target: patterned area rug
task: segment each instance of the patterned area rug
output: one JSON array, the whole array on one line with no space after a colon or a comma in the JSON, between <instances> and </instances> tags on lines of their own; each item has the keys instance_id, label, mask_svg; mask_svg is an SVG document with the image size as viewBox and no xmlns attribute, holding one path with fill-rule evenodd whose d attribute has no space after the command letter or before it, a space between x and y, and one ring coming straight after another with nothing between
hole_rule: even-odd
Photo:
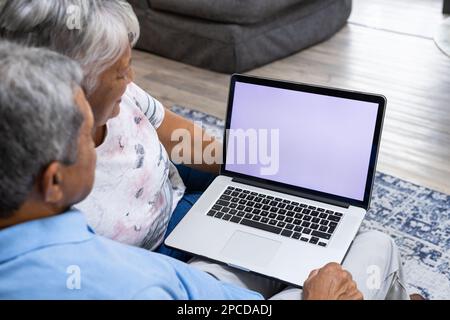
<instances>
[{"instance_id":1,"label":"patterned area rug","mask_svg":"<svg viewBox=\"0 0 450 320\"><path fill-rule=\"evenodd\" d=\"M383 173L377 172L375 182L371 207L362 226L364 230L375 229L385 232L394 238L400 249L410 292L418 292L429 299L450 299L450 196L413 184ZM223 132L224 122L216 117L186 108L178 106L173 106L172 111L194 121L199 121L209 134L221 139Z\"/></svg>"}]
</instances>

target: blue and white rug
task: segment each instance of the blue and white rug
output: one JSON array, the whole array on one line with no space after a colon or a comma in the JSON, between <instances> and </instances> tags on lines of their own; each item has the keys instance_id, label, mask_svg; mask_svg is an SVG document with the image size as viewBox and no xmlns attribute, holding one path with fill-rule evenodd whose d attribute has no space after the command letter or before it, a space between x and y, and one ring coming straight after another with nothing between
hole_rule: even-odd
<instances>
[{"instance_id":1,"label":"blue and white rug","mask_svg":"<svg viewBox=\"0 0 450 320\"><path fill-rule=\"evenodd\" d=\"M450 195L443 194L405 181L392 176L377 172L375 182L371 207L363 224L362 229L376 229L384 232L392 236L399 247L404 265L405 273L410 292L418 292L429 299L450 299ZM172 110L186 118L200 122L209 134L221 139L223 133L224 121L201 112L178 106L173 106Z\"/></svg>"}]
</instances>

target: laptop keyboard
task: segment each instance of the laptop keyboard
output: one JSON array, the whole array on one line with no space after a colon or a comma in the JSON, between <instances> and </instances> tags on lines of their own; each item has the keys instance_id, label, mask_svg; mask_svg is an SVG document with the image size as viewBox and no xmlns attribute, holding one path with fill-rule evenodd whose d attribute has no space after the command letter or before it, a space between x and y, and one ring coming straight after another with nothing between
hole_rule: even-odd
<instances>
[{"instance_id":1,"label":"laptop keyboard","mask_svg":"<svg viewBox=\"0 0 450 320\"><path fill-rule=\"evenodd\" d=\"M223 193L206 215L216 218L252 227L286 237L320 246L325 247L328 243L343 215L342 213L288 200L229 186Z\"/></svg>"}]
</instances>

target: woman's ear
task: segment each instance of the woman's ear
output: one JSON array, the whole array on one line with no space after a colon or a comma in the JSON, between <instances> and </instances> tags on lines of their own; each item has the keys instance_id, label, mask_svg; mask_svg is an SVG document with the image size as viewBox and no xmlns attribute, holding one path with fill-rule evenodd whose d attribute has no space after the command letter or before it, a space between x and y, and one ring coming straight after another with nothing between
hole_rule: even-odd
<instances>
[{"instance_id":1,"label":"woman's ear","mask_svg":"<svg viewBox=\"0 0 450 320\"><path fill-rule=\"evenodd\" d=\"M45 202L51 204L57 204L61 202L64 197L63 184L62 185L63 180L62 167L60 163L55 161L53 162L46 168L41 177L41 188L43 197Z\"/></svg>"}]
</instances>

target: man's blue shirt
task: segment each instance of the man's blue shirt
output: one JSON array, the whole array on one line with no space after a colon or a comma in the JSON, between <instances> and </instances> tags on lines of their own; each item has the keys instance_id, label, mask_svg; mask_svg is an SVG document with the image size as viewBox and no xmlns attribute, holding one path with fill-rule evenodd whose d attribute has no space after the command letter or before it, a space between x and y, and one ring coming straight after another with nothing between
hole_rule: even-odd
<instances>
[{"instance_id":1,"label":"man's blue shirt","mask_svg":"<svg viewBox=\"0 0 450 320\"><path fill-rule=\"evenodd\" d=\"M83 214L75 209L56 216L31 221L0 230L0 299L262 299L262 296L257 293L218 281L210 275L169 257L138 248L121 244L97 235L88 226Z\"/></svg>"}]
</instances>

